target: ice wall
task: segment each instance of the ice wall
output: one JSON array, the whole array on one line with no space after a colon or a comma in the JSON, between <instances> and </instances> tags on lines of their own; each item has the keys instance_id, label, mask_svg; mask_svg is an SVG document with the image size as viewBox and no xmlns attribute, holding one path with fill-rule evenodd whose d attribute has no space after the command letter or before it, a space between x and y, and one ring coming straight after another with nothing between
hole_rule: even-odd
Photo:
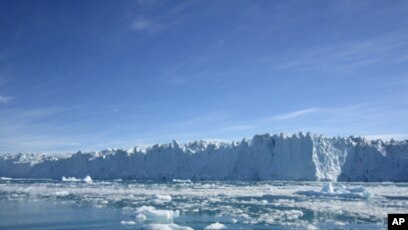
<instances>
[{"instance_id":1,"label":"ice wall","mask_svg":"<svg viewBox=\"0 0 408 230\"><path fill-rule=\"evenodd\" d=\"M79 152L74 154L60 156L50 155L19 154L15 155L6 154L0 155L0 177L31 178L43 178L60 179L64 176L82 178L88 175L95 179L151 179L234 180L302 180L355 181L408 181L408 141L397 142L369 141L363 138L327 138L322 136L300 133L295 135L277 134L272 136L268 134L255 136L250 140L228 143L215 143L200 141L180 145L176 142L163 145L155 145L143 150L136 148L129 151L121 150L106 150L99 152L83 153Z\"/></svg>"}]
</instances>

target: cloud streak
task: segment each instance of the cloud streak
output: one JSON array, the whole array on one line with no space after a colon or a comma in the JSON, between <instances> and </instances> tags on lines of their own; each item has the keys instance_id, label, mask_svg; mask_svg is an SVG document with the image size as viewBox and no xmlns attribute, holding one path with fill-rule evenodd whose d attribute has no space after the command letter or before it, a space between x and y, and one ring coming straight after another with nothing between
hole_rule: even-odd
<instances>
[{"instance_id":1,"label":"cloud streak","mask_svg":"<svg viewBox=\"0 0 408 230\"><path fill-rule=\"evenodd\" d=\"M140 1L137 5L136 11L137 16L131 22L130 28L134 31L142 33L142 32L146 32L151 34L155 34L176 25L182 21L189 13L187 10L193 2L189 1L185 1L177 4L171 4L168 10L165 11L165 13L159 11L162 7L166 7L166 3L161 1Z\"/></svg>"},{"instance_id":2,"label":"cloud streak","mask_svg":"<svg viewBox=\"0 0 408 230\"><path fill-rule=\"evenodd\" d=\"M135 31L141 32L156 33L164 29L165 27L165 26L158 23L155 23L145 18L138 18L134 20L132 26L131 24L131 28Z\"/></svg>"},{"instance_id":3,"label":"cloud streak","mask_svg":"<svg viewBox=\"0 0 408 230\"><path fill-rule=\"evenodd\" d=\"M0 96L0 104L7 104L14 99L14 97L10 97Z\"/></svg>"},{"instance_id":4,"label":"cloud streak","mask_svg":"<svg viewBox=\"0 0 408 230\"><path fill-rule=\"evenodd\" d=\"M280 55L280 59L284 60L275 66L279 69L298 69L307 71L312 70L335 71L339 73L348 73L362 69L371 66L379 64L384 65L391 65L406 61L406 52L408 49L408 32L403 30L391 32L387 34L364 40L357 40L350 42L339 42L335 44L320 44L310 48L302 50L288 50Z\"/></svg>"},{"instance_id":5,"label":"cloud streak","mask_svg":"<svg viewBox=\"0 0 408 230\"><path fill-rule=\"evenodd\" d=\"M13 108L2 110L0 112L0 153L9 152L42 152L46 151L53 152L62 152L73 148L72 143L77 143L83 139L79 138L81 135L78 129L74 134L71 131L73 124L60 124L56 125L55 119L58 119L64 113L71 113L80 107L74 106L72 107L60 107L38 108Z\"/></svg>"},{"instance_id":6,"label":"cloud streak","mask_svg":"<svg viewBox=\"0 0 408 230\"><path fill-rule=\"evenodd\" d=\"M302 116L316 111L318 109L314 108L309 108L307 109L299 110L287 113L280 114L270 117L271 120L285 120L294 118Z\"/></svg>"}]
</instances>

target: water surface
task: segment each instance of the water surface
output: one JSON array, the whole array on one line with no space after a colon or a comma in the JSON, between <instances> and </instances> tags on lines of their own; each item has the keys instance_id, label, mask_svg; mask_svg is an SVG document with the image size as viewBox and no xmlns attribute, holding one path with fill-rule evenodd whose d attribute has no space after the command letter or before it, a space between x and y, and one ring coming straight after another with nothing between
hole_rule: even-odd
<instances>
[{"instance_id":1,"label":"water surface","mask_svg":"<svg viewBox=\"0 0 408 230\"><path fill-rule=\"evenodd\" d=\"M0 229L151 229L156 228L169 229L184 228L203 229L211 224L218 222L229 229L386 229L387 213L408 213L408 183L333 183L331 189L322 182L289 182L285 181L263 182L233 182L217 181L195 182L177 180L169 182L111 180L113 181L95 181L88 183L80 181L26 180L2 178L0 182Z\"/></svg>"}]
</instances>

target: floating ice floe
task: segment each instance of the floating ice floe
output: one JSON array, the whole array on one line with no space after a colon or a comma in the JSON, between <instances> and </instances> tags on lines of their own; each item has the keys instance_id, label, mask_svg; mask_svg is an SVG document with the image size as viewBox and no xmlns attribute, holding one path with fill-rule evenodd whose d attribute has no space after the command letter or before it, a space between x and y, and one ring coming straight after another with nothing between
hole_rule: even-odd
<instances>
[{"instance_id":1,"label":"floating ice floe","mask_svg":"<svg viewBox=\"0 0 408 230\"><path fill-rule=\"evenodd\" d=\"M152 201L153 203L158 204L167 203L172 201L172 197L169 195L162 195L156 194L155 196L154 194Z\"/></svg>"},{"instance_id":2,"label":"floating ice floe","mask_svg":"<svg viewBox=\"0 0 408 230\"><path fill-rule=\"evenodd\" d=\"M58 196L68 196L69 194L69 192L67 191L59 191L55 192L55 195Z\"/></svg>"},{"instance_id":3,"label":"floating ice floe","mask_svg":"<svg viewBox=\"0 0 408 230\"><path fill-rule=\"evenodd\" d=\"M319 191L307 190L309 191L299 191L295 193L297 194L309 196L333 197L350 198L358 198L367 199L373 195L372 193L368 191L365 187L361 186L346 186L340 185L336 187L333 187L332 183L328 182L321 187L323 188Z\"/></svg>"},{"instance_id":4,"label":"floating ice floe","mask_svg":"<svg viewBox=\"0 0 408 230\"><path fill-rule=\"evenodd\" d=\"M79 182L92 183L93 181L92 179L89 175L87 176L86 177L82 179L73 177L65 177L63 176L61 180L65 182Z\"/></svg>"},{"instance_id":5,"label":"floating ice floe","mask_svg":"<svg viewBox=\"0 0 408 230\"><path fill-rule=\"evenodd\" d=\"M225 225L218 222L211 224L204 228L206 230L216 230L223 229L227 229L227 227Z\"/></svg>"},{"instance_id":6,"label":"floating ice floe","mask_svg":"<svg viewBox=\"0 0 408 230\"><path fill-rule=\"evenodd\" d=\"M61 180L65 182L78 182L83 181L81 179L73 177L65 177L63 176Z\"/></svg>"},{"instance_id":7,"label":"floating ice floe","mask_svg":"<svg viewBox=\"0 0 408 230\"><path fill-rule=\"evenodd\" d=\"M318 230L318 227L314 226L316 225L309 224L306 226L306 230Z\"/></svg>"},{"instance_id":8,"label":"floating ice floe","mask_svg":"<svg viewBox=\"0 0 408 230\"><path fill-rule=\"evenodd\" d=\"M87 176L82 180L87 183L91 183L94 181L92 179L89 175Z\"/></svg>"},{"instance_id":9,"label":"floating ice floe","mask_svg":"<svg viewBox=\"0 0 408 230\"><path fill-rule=\"evenodd\" d=\"M120 183L109 181L104 182L100 181L90 185L83 182L71 182L41 181L34 183L30 181L0 181L0 199L7 200L49 200L57 202L79 204L82 208L91 205L98 207L122 207L123 218L115 220L119 226L121 221L135 221L135 225L121 225L126 228L142 229L146 226L159 226L170 229L169 224L190 225L185 223L190 223L196 225L201 229L217 221L225 225L230 229L239 229L240 225L246 228L262 228L275 227L279 228L310 229L382 229L386 228L387 213L395 213L402 212L407 209L408 183L372 183L366 184L342 183L302 182L283 182L279 181L265 182L201 182L183 186L172 183L163 182L157 183L133 181L127 181ZM172 197L172 202L155 205L152 201L156 194L166 194ZM355 198L358 191L365 191L364 187L375 195L367 199ZM178 211L174 210L179 210L183 218L178 219ZM346 224L357 223L354 227ZM203 223L202 217L209 222ZM346 197L344 190L349 193ZM270 187L276 188L270 191Z\"/></svg>"},{"instance_id":10,"label":"floating ice floe","mask_svg":"<svg viewBox=\"0 0 408 230\"><path fill-rule=\"evenodd\" d=\"M148 206L143 206L141 207L136 209L136 219L139 221L143 221L153 223L161 223L165 224L168 223L172 223L174 218L179 216L179 212L178 211L168 210L161 210L154 208L156 207Z\"/></svg>"},{"instance_id":11,"label":"floating ice floe","mask_svg":"<svg viewBox=\"0 0 408 230\"><path fill-rule=\"evenodd\" d=\"M302 211L300 210L273 210L268 213L261 214L257 220L258 223L275 224L287 223L287 222L291 221L295 221L304 215Z\"/></svg>"},{"instance_id":12,"label":"floating ice floe","mask_svg":"<svg viewBox=\"0 0 408 230\"><path fill-rule=\"evenodd\" d=\"M170 210L159 210L154 207L150 206L143 206L136 209L136 220L139 222L146 222L142 229L153 230L193 230L192 228L185 226L180 226L173 223L174 217L179 217L179 212Z\"/></svg>"},{"instance_id":13,"label":"floating ice floe","mask_svg":"<svg viewBox=\"0 0 408 230\"><path fill-rule=\"evenodd\" d=\"M137 223L134 221L125 221L123 220L119 223L122 225L134 225Z\"/></svg>"},{"instance_id":14,"label":"floating ice floe","mask_svg":"<svg viewBox=\"0 0 408 230\"><path fill-rule=\"evenodd\" d=\"M144 226L143 225L143 229L150 230L192 230L194 229L186 226L181 226L173 223L171 224L148 224Z\"/></svg>"},{"instance_id":15,"label":"floating ice floe","mask_svg":"<svg viewBox=\"0 0 408 230\"><path fill-rule=\"evenodd\" d=\"M12 178L6 177L0 177L0 180L12 180Z\"/></svg>"},{"instance_id":16,"label":"floating ice floe","mask_svg":"<svg viewBox=\"0 0 408 230\"><path fill-rule=\"evenodd\" d=\"M177 183L192 183L192 181L188 179L183 180L185 179L173 179L172 182Z\"/></svg>"}]
</instances>

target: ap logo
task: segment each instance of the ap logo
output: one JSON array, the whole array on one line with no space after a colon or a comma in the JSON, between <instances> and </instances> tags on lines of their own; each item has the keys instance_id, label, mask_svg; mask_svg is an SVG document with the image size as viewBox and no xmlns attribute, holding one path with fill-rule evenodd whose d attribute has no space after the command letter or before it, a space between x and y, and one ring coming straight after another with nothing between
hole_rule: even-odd
<instances>
[{"instance_id":1,"label":"ap logo","mask_svg":"<svg viewBox=\"0 0 408 230\"><path fill-rule=\"evenodd\" d=\"M408 214L388 214L388 229L391 230L408 229L408 222L407 224L408 218Z\"/></svg>"}]
</instances>

